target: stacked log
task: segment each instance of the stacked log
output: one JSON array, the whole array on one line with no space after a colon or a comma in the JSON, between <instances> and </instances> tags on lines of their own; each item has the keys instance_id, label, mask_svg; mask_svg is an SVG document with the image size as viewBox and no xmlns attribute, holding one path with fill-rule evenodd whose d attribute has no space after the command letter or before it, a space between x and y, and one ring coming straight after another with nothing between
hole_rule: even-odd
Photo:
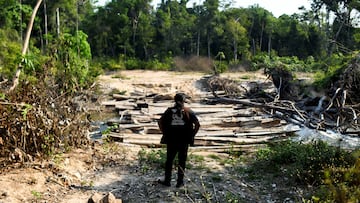
<instances>
[{"instance_id":1,"label":"stacked log","mask_svg":"<svg viewBox=\"0 0 360 203\"><path fill-rule=\"evenodd\" d=\"M200 99L196 99L194 103L185 104L195 112L199 119L201 124L201 128L195 138L195 146L190 149L195 151L200 150L214 151L247 150L253 149L268 142L286 139L299 129L291 130L285 130L284 126L288 124L283 120L270 117L257 109L257 107L246 107L238 103L208 104ZM146 95L129 96L114 94L112 100L103 102L102 105L112 109L117 112L118 118L112 120L110 124L117 127L110 134L104 135L115 141L141 145L149 147L163 147L160 143L160 139L162 135L158 127L157 122L160 117L165 110L174 104L171 97L158 94ZM208 93L204 91L204 94L208 97ZM199 95L199 98L205 98Z\"/></svg>"}]
</instances>

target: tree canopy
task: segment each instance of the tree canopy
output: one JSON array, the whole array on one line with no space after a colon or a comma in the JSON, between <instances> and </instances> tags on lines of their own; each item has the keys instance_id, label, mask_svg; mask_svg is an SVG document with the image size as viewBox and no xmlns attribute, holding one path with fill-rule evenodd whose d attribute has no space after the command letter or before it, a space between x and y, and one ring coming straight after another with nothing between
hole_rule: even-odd
<instances>
[{"instance_id":1,"label":"tree canopy","mask_svg":"<svg viewBox=\"0 0 360 203\"><path fill-rule=\"evenodd\" d=\"M65 39L61 35L68 34L85 41L89 43L92 57L100 58L127 59L134 58L143 61L157 60L162 61L170 57L202 56L211 58L215 58L220 52L224 54L226 61L230 62L250 59L257 54L266 53L270 56L295 56L302 60L311 57L318 59L329 56L334 53L348 54L359 49L360 43L360 34L358 25L359 5L358 1L343 1L313 0L311 10L302 9L297 13L290 15L283 15L277 18L270 12L258 5L254 5L247 8L238 8L230 7L225 1L213 0L206 0L201 4L194 3L190 8L187 0L176 1L172 0L164 0L155 8L151 7L151 0L112 0L103 6L95 6L93 1L79 0L63 0L53 1L43 0L35 19L30 46L30 53L41 53L50 56L57 50L56 45L60 45L59 40ZM1 74L10 74L14 72L14 62L5 62L16 57L9 53L15 52L23 41L28 21L36 2L35 0L9 1L0 0L0 18L1 40L8 44L9 49L0 53ZM81 33L86 35L77 35Z\"/></svg>"}]
</instances>

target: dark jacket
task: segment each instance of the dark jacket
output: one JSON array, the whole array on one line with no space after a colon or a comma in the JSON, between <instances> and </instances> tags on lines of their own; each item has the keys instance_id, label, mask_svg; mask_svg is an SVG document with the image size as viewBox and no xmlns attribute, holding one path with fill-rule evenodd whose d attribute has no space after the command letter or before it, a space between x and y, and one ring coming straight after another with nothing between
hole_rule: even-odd
<instances>
[{"instance_id":1,"label":"dark jacket","mask_svg":"<svg viewBox=\"0 0 360 203\"><path fill-rule=\"evenodd\" d=\"M200 125L198 119L193 111L189 108L184 108L172 107L167 109L161 117L158 123L159 127L163 134L161 141L162 144L177 143L187 144L194 145L194 135L198 132Z\"/></svg>"}]
</instances>

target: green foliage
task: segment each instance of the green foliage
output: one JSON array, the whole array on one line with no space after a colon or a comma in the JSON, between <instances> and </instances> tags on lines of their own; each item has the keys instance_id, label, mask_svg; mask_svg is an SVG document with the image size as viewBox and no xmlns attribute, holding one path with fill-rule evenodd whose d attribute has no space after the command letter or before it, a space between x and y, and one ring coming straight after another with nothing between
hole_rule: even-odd
<instances>
[{"instance_id":1,"label":"green foliage","mask_svg":"<svg viewBox=\"0 0 360 203\"><path fill-rule=\"evenodd\" d=\"M191 168L196 169L204 169L205 165L205 157L200 155L190 154L189 153L187 167L191 169Z\"/></svg>"},{"instance_id":2,"label":"green foliage","mask_svg":"<svg viewBox=\"0 0 360 203\"><path fill-rule=\"evenodd\" d=\"M342 202L340 203L354 202L354 203L358 201L360 197L360 159L359 156L353 166L349 167L333 167L327 168L324 172L325 177L324 181L324 185L316 193L321 195L314 196L319 200L316 202Z\"/></svg>"},{"instance_id":3,"label":"green foliage","mask_svg":"<svg viewBox=\"0 0 360 203\"><path fill-rule=\"evenodd\" d=\"M308 144L303 144L289 141L285 141L273 145L264 151L260 150L258 153L257 160L270 164L267 166L277 171L280 167L286 166L289 170L289 175L295 178L299 182L306 184L313 184L318 185L322 183L323 173L324 169L332 167L347 167L354 163L354 157L349 153L336 147L329 146L324 141L318 141Z\"/></svg>"},{"instance_id":4,"label":"green foliage","mask_svg":"<svg viewBox=\"0 0 360 203\"><path fill-rule=\"evenodd\" d=\"M69 91L75 91L83 88L88 86L94 82L96 76L101 72L96 69L90 66L90 62L91 56L90 46L87 41L87 35L81 31L80 31L74 36L68 33L61 34L55 46L57 50L55 57L57 61L58 66L54 70L60 84L64 90Z\"/></svg>"},{"instance_id":5,"label":"green foliage","mask_svg":"<svg viewBox=\"0 0 360 203\"><path fill-rule=\"evenodd\" d=\"M93 60L93 65L99 67L103 70L114 71L121 70L125 70L125 65L123 61L119 60L117 60L105 57L106 58L104 58Z\"/></svg>"},{"instance_id":6,"label":"green foliage","mask_svg":"<svg viewBox=\"0 0 360 203\"><path fill-rule=\"evenodd\" d=\"M145 172L149 170L154 167L159 168L164 166L165 165L166 157L166 149L164 148L160 149L153 149L149 151L142 149L138 152L138 158L140 166L141 167L143 172Z\"/></svg>"},{"instance_id":7,"label":"green foliage","mask_svg":"<svg viewBox=\"0 0 360 203\"><path fill-rule=\"evenodd\" d=\"M278 174L280 176L285 176L302 184L315 186L316 190L313 195L311 202L354 202L359 197L360 191L360 166L359 149L351 152L335 147L329 145L322 141L315 141L309 144L305 144L289 141L285 141L272 144L266 148L258 151L256 155L256 161L251 165L250 170L257 174L260 170L266 173ZM257 178L262 178L258 176Z\"/></svg>"},{"instance_id":8,"label":"green foliage","mask_svg":"<svg viewBox=\"0 0 360 203\"><path fill-rule=\"evenodd\" d=\"M171 66L171 60L169 60L169 59L164 62L162 62L156 59L149 61L144 64L145 65L145 69L154 70L170 70Z\"/></svg>"},{"instance_id":9,"label":"green foliage","mask_svg":"<svg viewBox=\"0 0 360 203\"><path fill-rule=\"evenodd\" d=\"M119 125L118 124L114 124L110 126L103 131L102 132L103 135L109 134L111 132L116 131L114 130L119 129Z\"/></svg>"},{"instance_id":10,"label":"green foliage","mask_svg":"<svg viewBox=\"0 0 360 203\"><path fill-rule=\"evenodd\" d=\"M271 69L277 67L283 67L288 70L290 71L301 72L314 72L315 62L313 58L314 57L310 57L305 60L305 61L298 59L299 58L295 56L289 57L282 57L274 56L270 58L268 55L264 54L260 54L255 56L254 56L252 60L252 69L254 70L258 70L262 68L267 69Z\"/></svg>"},{"instance_id":11,"label":"green foliage","mask_svg":"<svg viewBox=\"0 0 360 203\"><path fill-rule=\"evenodd\" d=\"M32 105L28 104L26 104L25 103L24 108L22 111L22 115L24 120L26 120L27 115L28 111L32 108Z\"/></svg>"},{"instance_id":12,"label":"green foliage","mask_svg":"<svg viewBox=\"0 0 360 203\"><path fill-rule=\"evenodd\" d=\"M218 73L222 73L227 71L228 69L228 63L227 65L226 61L216 61L215 63L218 65L215 65L216 72Z\"/></svg>"},{"instance_id":13,"label":"green foliage","mask_svg":"<svg viewBox=\"0 0 360 203\"><path fill-rule=\"evenodd\" d=\"M230 192L226 192L225 199L226 197L226 202L229 203L239 203L240 201L239 199L241 198L236 194Z\"/></svg>"},{"instance_id":14,"label":"green foliage","mask_svg":"<svg viewBox=\"0 0 360 203\"><path fill-rule=\"evenodd\" d=\"M262 66L273 66L275 61L285 64L290 70L301 71L311 71L320 66L306 60L310 57L317 59L335 52L348 54L350 50L357 50L359 43L359 29L355 28L352 18L344 16L336 16L340 19L348 19L346 30L341 24L342 20L335 20L333 25L327 23L319 9L323 5L328 6L331 11L341 14L341 10L353 9L359 10L353 0L349 4L342 1L332 3L321 1L315 2L312 10L296 15L283 15L276 19L268 10L256 5L246 8L233 8L227 7L221 8L222 4L218 1L207 1L193 7L189 7L182 1L162 1L154 11L149 0L134 1L130 0L116 1L109 1L105 6L94 9L92 1L83 1L69 0L60 2L54 1L43 2L47 9L39 9L32 33L31 45L42 49L43 53L56 53L61 64L76 73L77 77L65 77L72 87L80 88L86 85L88 79L83 61L85 57L83 53L89 54L87 44L81 42L90 41L93 56L115 58L121 55L125 58L118 61L95 65L104 69L135 69L168 70L173 67L172 61L163 61L164 57L185 57L195 55L200 58L204 56L218 60L217 53L222 52L227 56L223 60L227 62L233 61L246 60L260 53L270 51L272 57L278 55L286 58L273 58L270 64L255 62L253 68L258 70ZM32 12L34 2L30 1L0 0L0 29L13 31L8 33L17 40L0 40L11 43L17 41L21 44L20 35L24 34L28 20ZM74 53L64 57L64 52L71 53L65 48L60 47L50 50L48 42L53 43L57 38L57 27L55 17L57 8L61 8L60 15L60 40L64 40L64 33L75 33L77 39L83 38L78 36L77 30L83 30L90 37L76 42L76 49L71 47L81 60L75 60ZM0 57L0 64L1 72L11 76L16 66L6 62ZM90 75L96 75L98 70L88 70ZM222 64L217 66L219 70L227 69ZM82 70L74 70L75 65ZM48 18L44 19L45 13ZM45 36L44 30L48 31Z\"/></svg>"},{"instance_id":15,"label":"green foliage","mask_svg":"<svg viewBox=\"0 0 360 203\"><path fill-rule=\"evenodd\" d=\"M52 155L54 151L54 144L56 143L55 140L55 135L47 134L48 135L44 135L42 139L43 143L41 144L41 148L45 155L46 154L48 156Z\"/></svg>"},{"instance_id":16,"label":"green foliage","mask_svg":"<svg viewBox=\"0 0 360 203\"><path fill-rule=\"evenodd\" d=\"M125 62L125 66L127 70L143 69L145 68L143 67L142 66L141 61L137 59L133 58L128 58Z\"/></svg>"},{"instance_id":17,"label":"green foliage","mask_svg":"<svg viewBox=\"0 0 360 203\"><path fill-rule=\"evenodd\" d=\"M24 4L20 4L21 2L14 0L0 0L0 28L12 29L20 31L22 28L22 30L26 30L27 22L23 20L25 19L29 19L31 15L32 11L32 7L30 5Z\"/></svg>"},{"instance_id":18,"label":"green foliage","mask_svg":"<svg viewBox=\"0 0 360 203\"><path fill-rule=\"evenodd\" d=\"M0 99L5 100L6 96L5 94L0 92Z\"/></svg>"},{"instance_id":19,"label":"green foliage","mask_svg":"<svg viewBox=\"0 0 360 203\"><path fill-rule=\"evenodd\" d=\"M31 193L35 198L39 200L40 199L42 198L42 193L34 190L32 190Z\"/></svg>"},{"instance_id":20,"label":"green foliage","mask_svg":"<svg viewBox=\"0 0 360 203\"><path fill-rule=\"evenodd\" d=\"M21 45L18 40L18 36L16 32L16 31L9 29L0 29L0 42L1 40L0 47L0 75L5 77L8 78L12 78L20 61L19 59L19 55L21 52Z\"/></svg>"},{"instance_id":21,"label":"green foliage","mask_svg":"<svg viewBox=\"0 0 360 203\"><path fill-rule=\"evenodd\" d=\"M333 83L335 81L339 80L342 72L343 72L345 68L347 68L350 61L357 53L358 52L355 52L351 55L333 54L332 56L321 62L318 62L317 66L319 67L318 72L316 72L315 77L314 85L318 88L321 89L325 89L330 87Z\"/></svg>"}]
</instances>

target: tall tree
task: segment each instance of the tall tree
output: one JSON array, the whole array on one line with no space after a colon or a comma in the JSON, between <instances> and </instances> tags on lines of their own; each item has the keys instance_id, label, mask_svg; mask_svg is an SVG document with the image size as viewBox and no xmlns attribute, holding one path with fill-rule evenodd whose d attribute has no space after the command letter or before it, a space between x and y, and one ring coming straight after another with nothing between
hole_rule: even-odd
<instances>
[{"instance_id":1,"label":"tall tree","mask_svg":"<svg viewBox=\"0 0 360 203\"><path fill-rule=\"evenodd\" d=\"M216 35L219 30L216 29L220 27L218 25L219 19L219 0L205 0L204 5L204 12L201 17L202 17L201 23L204 23L205 30L206 36L207 51L207 55L210 59L211 55L211 45L214 39L215 41L216 39Z\"/></svg>"},{"instance_id":2,"label":"tall tree","mask_svg":"<svg viewBox=\"0 0 360 203\"><path fill-rule=\"evenodd\" d=\"M42 1L43 0L38 0L35 6L30 19L28 25L25 38L24 43L21 54L23 57L27 52L28 48L31 34L34 21L38 10ZM21 64L19 64L15 76L13 80L13 84L10 88L9 91L13 91L17 86L19 82L19 79L22 68Z\"/></svg>"},{"instance_id":3,"label":"tall tree","mask_svg":"<svg viewBox=\"0 0 360 203\"><path fill-rule=\"evenodd\" d=\"M248 10L248 15L250 19L251 23L250 27L246 28L248 29L249 38L251 41L252 50L252 54L255 55L256 54L256 50L263 51L267 51L267 47L262 45L267 44L267 43L270 38L269 37L271 30L273 25L271 20L273 17L271 13L263 8L259 7L259 5L253 5L255 6L250 6Z\"/></svg>"},{"instance_id":4,"label":"tall tree","mask_svg":"<svg viewBox=\"0 0 360 203\"><path fill-rule=\"evenodd\" d=\"M335 17L332 25L332 29L327 29L330 31L328 32L329 43L327 50L328 57L333 53L335 47L344 47L348 49L355 48L352 46L354 43L353 33L356 25L355 22L359 18L355 18L360 14L359 13L360 4L358 0L313 0L312 5L312 9L316 13L321 13L322 8L325 8L326 12L326 27L330 28L330 17L332 13ZM354 18L351 16L356 16Z\"/></svg>"},{"instance_id":5,"label":"tall tree","mask_svg":"<svg viewBox=\"0 0 360 203\"><path fill-rule=\"evenodd\" d=\"M191 31L195 20L195 16L190 13L186 7L187 1L179 1L181 2L173 1L163 1L157 10L156 14L157 20L156 18L157 36L157 43L161 44L164 43L164 47L163 54L168 55L169 53L172 55L186 55L191 54L191 44L193 35Z\"/></svg>"}]
</instances>

